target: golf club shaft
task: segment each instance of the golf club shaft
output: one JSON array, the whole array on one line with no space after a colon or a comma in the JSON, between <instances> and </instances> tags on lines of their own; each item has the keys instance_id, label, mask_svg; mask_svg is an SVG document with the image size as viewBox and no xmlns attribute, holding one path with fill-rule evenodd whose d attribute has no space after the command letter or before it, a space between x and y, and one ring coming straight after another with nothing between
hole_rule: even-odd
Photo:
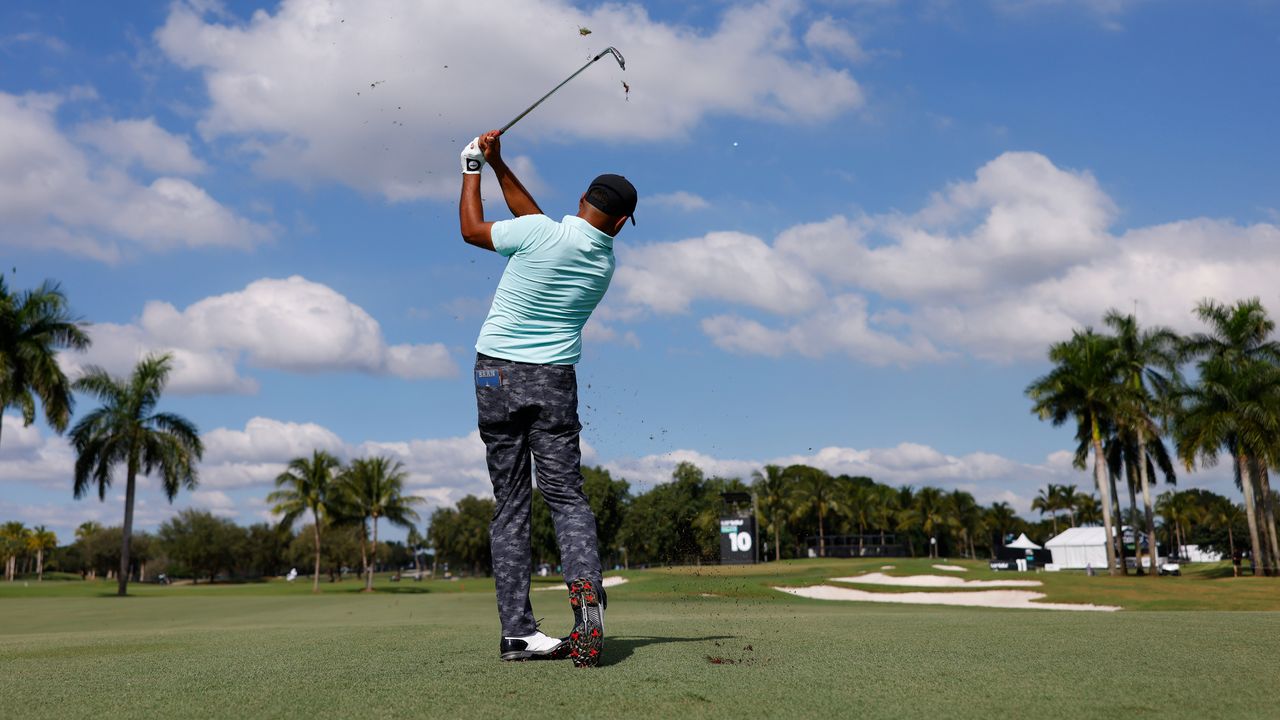
<instances>
[{"instance_id":1,"label":"golf club shaft","mask_svg":"<svg viewBox=\"0 0 1280 720\"><path fill-rule=\"evenodd\" d=\"M503 134L514 125L567 83L576 77L591 65L613 49L609 48L601 52L590 60L579 69L554 88L539 99L509 122L498 131L499 136Z\"/></svg>"}]
</instances>

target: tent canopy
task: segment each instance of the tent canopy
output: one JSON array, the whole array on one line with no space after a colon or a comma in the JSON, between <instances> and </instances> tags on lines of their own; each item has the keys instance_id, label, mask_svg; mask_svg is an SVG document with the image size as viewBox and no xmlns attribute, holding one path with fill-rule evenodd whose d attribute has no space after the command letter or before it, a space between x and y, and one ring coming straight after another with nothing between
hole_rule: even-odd
<instances>
[{"instance_id":1,"label":"tent canopy","mask_svg":"<svg viewBox=\"0 0 1280 720\"><path fill-rule=\"evenodd\" d=\"M1015 541L1006 545L1007 548L1037 550L1042 549L1042 546L1036 544L1028 538L1026 534L1022 533Z\"/></svg>"},{"instance_id":2,"label":"tent canopy","mask_svg":"<svg viewBox=\"0 0 1280 720\"><path fill-rule=\"evenodd\" d=\"M1045 546L1051 551L1054 563L1063 568L1084 568L1091 566L1098 568L1107 568L1107 562L1105 545L1107 533L1103 527L1078 527L1068 529L1046 542Z\"/></svg>"}]
</instances>

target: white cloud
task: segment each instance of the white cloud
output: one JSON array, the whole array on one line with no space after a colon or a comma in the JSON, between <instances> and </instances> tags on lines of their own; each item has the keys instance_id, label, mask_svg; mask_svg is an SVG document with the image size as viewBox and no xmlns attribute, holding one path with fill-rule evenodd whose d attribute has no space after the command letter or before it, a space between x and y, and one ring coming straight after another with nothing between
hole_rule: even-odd
<instances>
[{"instance_id":1,"label":"white cloud","mask_svg":"<svg viewBox=\"0 0 1280 720\"><path fill-rule=\"evenodd\" d=\"M249 419L243 431L219 428L206 433L203 437L207 462L226 463L286 462L292 458L309 455L313 450L323 450L339 454L345 453L345 447L341 439L331 431L314 423L301 423L287 422L261 417Z\"/></svg>"},{"instance_id":2,"label":"white cloud","mask_svg":"<svg viewBox=\"0 0 1280 720\"><path fill-rule=\"evenodd\" d=\"M730 315L711 316L702 321L702 328L717 346L735 353L775 356L794 354L810 357L820 357L833 353L840 353L872 365L899 364L943 359L944 355L926 339L918 336L901 339L874 327L873 319L869 316L865 299L855 295L843 295L833 298L820 309L799 322L782 329L771 329L757 321Z\"/></svg>"},{"instance_id":3,"label":"white cloud","mask_svg":"<svg viewBox=\"0 0 1280 720\"><path fill-rule=\"evenodd\" d=\"M640 348L639 336L633 331L620 331L612 324L593 315L588 321L583 330L584 338L591 343L615 342L635 348Z\"/></svg>"},{"instance_id":4,"label":"white cloud","mask_svg":"<svg viewBox=\"0 0 1280 720\"><path fill-rule=\"evenodd\" d=\"M63 100L62 96L33 94L18 96L0 92L0 135L7 140L0 147L0 222L6 226L0 245L47 248L113 262L128 250L164 250L182 247L225 247L248 248L271 239L271 229L237 215L188 180L163 175L146 182L131 176L127 166L136 162L157 171L198 169L199 165L182 140L165 132L152 121L116 121L108 119L81 129L86 142L118 143L118 150L100 160L91 157L57 126L55 114ZM159 144L147 150L137 144L147 139Z\"/></svg>"},{"instance_id":5,"label":"white cloud","mask_svg":"<svg viewBox=\"0 0 1280 720\"><path fill-rule=\"evenodd\" d=\"M644 197L644 205L652 205L672 207L688 212L710 208L710 203L699 195L685 191L676 191L669 193L661 193Z\"/></svg>"},{"instance_id":6,"label":"white cloud","mask_svg":"<svg viewBox=\"0 0 1280 720\"><path fill-rule=\"evenodd\" d=\"M166 24L155 34L162 49L177 64L203 72L211 103L199 126L207 137L239 137L265 173L298 181L332 180L397 199L456 195L452 170L458 148L478 132L520 110L612 41L628 58L625 73L606 58L565 87L518 126L520 137L641 141L682 137L709 114L745 116L783 124L827 120L864 103L861 89L849 72L824 61L832 40L828 31L822 53L807 52L797 36L801 4L793 0L773 0L725 10L718 27L708 33L655 21L639 4L605 4L587 12L562 0L517 0L467 4L397 0L369 3L352 0L283 0L274 12L260 11L241 24L206 16L186 3L174 3ZM594 30L586 39L576 33L581 24ZM632 89L625 98L619 80L626 80Z\"/></svg>"},{"instance_id":7,"label":"white cloud","mask_svg":"<svg viewBox=\"0 0 1280 720\"><path fill-rule=\"evenodd\" d=\"M1020 13L1053 8L1062 8L1068 10L1082 10L1096 16L1105 29L1116 31L1124 29L1117 18L1146 0L991 0L992 4L999 10L1006 12Z\"/></svg>"},{"instance_id":8,"label":"white cloud","mask_svg":"<svg viewBox=\"0 0 1280 720\"><path fill-rule=\"evenodd\" d=\"M857 38L846 28L842 24L830 17L825 17L811 24L804 36L805 45L814 49L827 51L840 55L853 62L859 62L865 60L867 55Z\"/></svg>"},{"instance_id":9,"label":"white cloud","mask_svg":"<svg viewBox=\"0 0 1280 720\"><path fill-rule=\"evenodd\" d=\"M296 276L285 279L264 279L253 282L243 290L207 298L181 310L163 301L148 302L138 323L130 325L100 324L89 329L94 345L85 353L59 356L69 372L80 372L86 364L97 364L116 374L127 374L142 355L156 350L174 353L171 390L183 393L218 392L249 393L257 391L256 381L241 376L236 368L241 359L252 366L298 372L352 371L414 379L449 377L458 371L444 344L387 345L378 322L360 307L327 286Z\"/></svg>"},{"instance_id":10,"label":"white cloud","mask_svg":"<svg viewBox=\"0 0 1280 720\"><path fill-rule=\"evenodd\" d=\"M1099 324L1108 308L1131 310L1136 300L1141 323L1168 325L1185 333L1199 328L1191 310L1206 296L1228 302L1255 295L1275 308L1280 302L1273 279L1280 275L1280 225L1263 223L1246 226L1227 220L1197 218L1114 232L1115 204L1089 172L1060 168L1038 153L1009 152L980 167L971 180L952 183L916 212L839 216L786 229L772 242L739 233L710 233L704 237L623 249L615 282L621 290L617 301L634 311L613 316L624 323L639 310L666 313L706 310L701 303L721 304L700 321L703 331L722 349L742 354L822 356L835 353L873 364L933 361L961 353L999 362L1042 357L1050 343L1068 337L1073 328ZM722 310L725 304L788 317L781 323Z\"/></svg>"},{"instance_id":11,"label":"white cloud","mask_svg":"<svg viewBox=\"0 0 1280 720\"><path fill-rule=\"evenodd\" d=\"M136 163L149 170L159 173L190 174L201 173L205 168L204 164L193 155L186 138L171 134L156 124L154 118L127 120L105 119L82 125L76 131L76 135L83 141L124 166Z\"/></svg>"},{"instance_id":12,"label":"white cloud","mask_svg":"<svg viewBox=\"0 0 1280 720\"><path fill-rule=\"evenodd\" d=\"M0 435L0 484L15 483L25 483L63 490L69 494L72 488L74 455L69 445L62 439L47 437L38 424L24 428L21 418L16 415L4 415L0 421L3 431Z\"/></svg>"},{"instance_id":13,"label":"white cloud","mask_svg":"<svg viewBox=\"0 0 1280 720\"><path fill-rule=\"evenodd\" d=\"M646 306L658 312L684 312L697 299L723 300L781 313L795 313L812 308L822 300L822 288L819 282L791 258L781 255L758 237L735 232L715 232L700 238L622 248L614 282L622 292L622 301Z\"/></svg>"}]
</instances>

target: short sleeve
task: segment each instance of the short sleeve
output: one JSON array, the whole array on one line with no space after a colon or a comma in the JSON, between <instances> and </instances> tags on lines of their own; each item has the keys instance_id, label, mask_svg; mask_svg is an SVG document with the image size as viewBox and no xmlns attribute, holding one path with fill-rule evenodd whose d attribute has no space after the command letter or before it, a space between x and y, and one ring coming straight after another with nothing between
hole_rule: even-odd
<instances>
[{"instance_id":1,"label":"short sleeve","mask_svg":"<svg viewBox=\"0 0 1280 720\"><path fill-rule=\"evenodd\" d=\"M491 226L490 235L494 248L499 254L509 257L519 251L528 247L539 235L543 224L549 220L545 215L534 214L496 222Z\"/></svg>"}]
</instances>

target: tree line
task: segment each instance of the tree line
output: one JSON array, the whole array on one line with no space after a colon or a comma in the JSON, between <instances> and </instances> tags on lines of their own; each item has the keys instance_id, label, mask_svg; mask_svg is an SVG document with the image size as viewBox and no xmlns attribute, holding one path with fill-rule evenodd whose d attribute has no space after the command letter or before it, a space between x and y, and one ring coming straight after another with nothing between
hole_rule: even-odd
<instances>
[{"instance_id":1,"label":"tree line","mask_svg":"<svg viewBox=\"0 0 1280 720\"><path fill-rule=\"evenodd\" d=\"M1276 327L1257 298L1227 306L1207 299L1195 309L1207 330L1183 338L1166 328L1140 328L1134 316L1111 311L1104 320L1110 334L1086 328L1050 348L1051 371L1026 388L1036 414L1058 425L1071 421L1076 427L1075 465L1084 470L1092 456L1098 501L1074 492L1069 515L1085 523L1097 519L1121 538L1118 482L1126 484L1135 516L1140 491L1148 547L1156 547L1156 518L1171 513L1165 527L1196 524L1192 515L1177 510L1176 495L1160 505L1150 491L1159 478L1175 483L1174 458L1188 469L1228 456L1241 494L1248 554L1266 574L1276 574L1280 556L1268 469L1280 461L1280 344L1271 338ZM695 465L681 463L670 481L633 495L629 483L598 468L584 468L586 488L598 520L601 551L606 564L701 562L717 559L721 493L754 493L762 541L773 559L827 554L828 536L857 535L859 546L890 534L912 554L971 556L995 551L1005 535L1030 526L1002 502L984 508L966 491L886 486L866 477L834 476L808 465L767 466L749 479L708 477ZM168 355L148 355L123 379L91 366L73 383L56 362L59 350L88 348L87 324L72 316L60 287L49 281L32 290L13 292L0 274L0 410L17 409L28 426L38 410L55 433L69 431L75 458L73 494L104 498L118 469L125 477L124 523L118 528L119 553L93 552L94 563L111 556L120 595L143 565L131 553L137 475L156 477L170 502L182 490L196 488L203 447L196 425L184 417L157 409L173 365ZM475 573L487 571L489 499L471 496L433 513L425 533L418 533L417 498L404 494L404 467L390 458L360 458L344 466L333 455L318 451L290 462L268 499L282 520L275 532L290 535L300 519L310 542L314 590L324 567L343 567L332 550L353 537L368 588L384 546L377 539L381 520L410 529L409 547L430 549L433 563L452 562ZM38 575L57 538L10 524L0 538L10 580L33 556ZM166 557L195 572L263 573L269 564L242 561L247 551L226 553L217 562L185 553L176 541L162 543ZM554 530L546 504L535 498L532 521L535 559L555 564ZM76 392L95 398L100 405L71 426ZM215 533L219 518L180 515L184 522ZM1124 572L1123 548L1107 545L1112 572Z\"/></svg>"},{"instance_id":2,"label":"tree line","mask_svg":"<svg viewBox=\"0 0 1280 720\"><path fill-rule=\"evenodd\" d=\"M1280 553L1268 470L1280 463L1280 344L1273 339L1275 324L1257 297L1227 305L1209 299L1199 303L1194 311L1205 331L1182 336L1165 327L1140 328L1135 316L1112 310L1104 316L1105 333L1089 327L1074 331L1071 339L1053 344L1047 353L1054 367L1027 387L1036 415L1057 425L1075 425L1075 467L1085 471L1092 457L1094 482L1101 501L1102 525L1111 529L1112 542L1105 544L1111 574L1124 573L1119 486L1127 488L1131 513L1136 514L1139 494L1142 500L1142 521L1148 549L1157 547L1156 520L1158 509L1151 488L1162 476L1169 485L1176 483L1176 463L1189 470L1228 458L1237 488L1242 492L1249 558L1267 576L1280 573Z\"/></svg>"}]
</instances>

